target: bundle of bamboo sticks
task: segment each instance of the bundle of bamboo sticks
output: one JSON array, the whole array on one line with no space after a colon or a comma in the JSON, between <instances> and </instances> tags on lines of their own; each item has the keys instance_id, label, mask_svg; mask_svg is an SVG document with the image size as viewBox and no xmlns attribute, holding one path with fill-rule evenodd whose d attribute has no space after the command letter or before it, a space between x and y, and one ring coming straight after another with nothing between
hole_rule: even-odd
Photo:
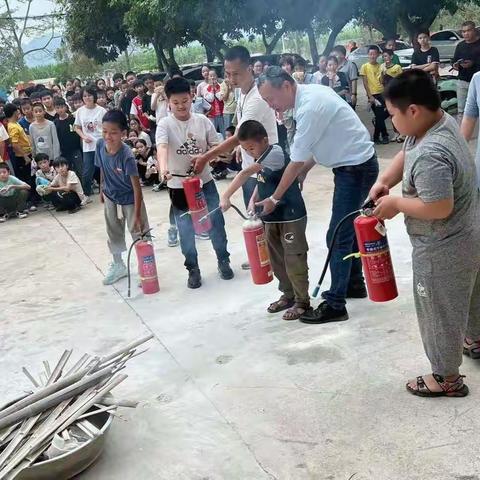
<instances>
[{"instance_id":1,"label":"bundle of bamboo sticks","mask_svg":"<svg viewBox=\"0 0 480 480\"><path fill-rule=\"evenodd\" d=\"M21 470L33 464L51 445L56 434L69 439L69 429L74 427L83 431L88 437L93 438L99 430L88 420L88 416L116 409L119 406L135 407L137 403L128 401L118 401L106 396L115 387L126 379L127 375L117 373L124 369L127 361L145 351L138 352L137 348L151 339L153 334L139 339L108 355L100 358L85 354L70 368L66 369L73 350L66 350L62 355L52 371L48 362L43 362L44 371L40 375L39 381L24 367L23 371L35 387L33 391L0 407L0 480L13 480Z\"/></svg>"}]
</instances>

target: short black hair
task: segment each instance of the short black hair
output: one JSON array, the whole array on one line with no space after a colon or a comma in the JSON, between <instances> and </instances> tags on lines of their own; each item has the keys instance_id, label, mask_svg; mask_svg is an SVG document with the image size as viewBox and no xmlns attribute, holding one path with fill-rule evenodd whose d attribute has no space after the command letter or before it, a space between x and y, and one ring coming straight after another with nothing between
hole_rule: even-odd
<instances>
[{"instance_id":1,"label":"short black hair","mask_svg":"<svg viewBox=\"0 0 480 480\"><path fill-rule=\"evenodd\" d=\"M431 74L422 70L414 69L405 71L397 77L391 79L384 91L384 97L394 106L403 112L412 104L422 106L431 111L435 112L441 108L441 101L439 93L434 83Z\"/></svg>"},{"instance_id":2,"label":"short black hair","mask_svg":"<svg viewBox=\"0 0 480 480\"><path fill-rule=\"evenodd\" d=\"M32 103L32 104L41 103L41 96L39 92L34 92L30 95L30 99Z\"/></svg>"},{"instance_id":3,"label":"short black hair","mask_svg":"<svg viewBox=\"0 0 480 480\"><path fill-rule=\"evenodd\" d=\"M235 134L236 128L234 125L231 125L225 129L225 132L228 132L232 134L233 135Z\"/></svg>"},{"instance_id":4,"label":"short black hair","mask_svg":"<svg viewBox=\"0 0 480 480\"><path fill-rule=\"evenodd\" d=\"M10 174L10 170L11 171L9 166L8 163L4 162L0 162L0 170L5 169L3 170L7 170Z\"/></svg>"},{"instance_id":5,"label":"short black hair","mask_svg":"<svg viewBox=\"0 0 480 480\"><path fill-rule=\"evenodd\" d=\"M196 82L192 79L188 79L188 80L190 87L195 87L196 89Z\"/></svg>"},{"instance_id":6,"label":"short black hair","mask_svg":"<svg viewBox=\"0 0 480 480\"><path fill-rule=\"evenodd\" d=\"M63 98L59 97L55 97L54 102L53 102L55 107L60 106L67 106L65 100Z\"/></svg>"},{"instance_id":7,"label":"short black hair","mask_svg":"<svg viewBox=\"0 0 480 480\"><path fill-rule=\"evenodd\" d=\"M339 52L346 56L346 48L342 45L337 45L333 48L332 52Z\"/></svg>"},{"instance_id":8,"label":"short black hair","mask_svg":"<svg viewBox=\"0 0 480 480\"><path fill-rule=\"evenodd\" d=\"M144 75L142 79L143 81L144 82L148 80L154 80L153 75L150 73L148 73Z\"/></svg>"},{"instance_id":9,"label":"short black hair","mask_svg":"<svg viewBox=\"0 0 480 480\"><path fill-rule=\"evenodd\" d=\"M140 86L144 87L144 82L142 80L138 79L134 81L132 85L132 88L135 88Z\"/></svg>"},{"instance_id":10,"label":"short black hair","mask_svg":"<svg viewBox=\"0 0 480 480\"><path fill-rule=\"evenodd\" d=\"M93 96L95 103L97 100L97 89L92 85L88 85L82 89L81 94L82 100L85 93L86 93Z\"/></svg>"},{"instance_id":11,"label":"short black hair","mask_svg":"<svg viewBox=\"0 0 480 480\"><path fill-rule=\"evenodd\" d=\"M280 66L289 65L293 71L294 65L294 60L292 56L287 55L281 57L279 63Z\"/></svg>"},{"instance_id":12,"label":"short black hair","mask_svg":"<svg viewBox=\"0 0 480 480\"><path fill-rule=\"evenodd\" d=\"M12 117L18 110L18 107L12 103L7 103L4 107L4 113L6 118L8 119Z\"/></svg>"},{"instance_id":13,"label":"short black hair","mask_svg":"<svg viewBox=\"0 0 480 480\"><path fill-rule=\"evenodd\" d=\"M336 56L335 55L331 55L327 57L327 63L328 61L332 61L335 62L338 66L338 60Z\"/></svg>"},{"instance_id":14,"label":"short black hair","mask_svg":"<svg viewBox=\"0 0 480 480\"><path fill-rule=\"evenodd\" d=\"M471 21L466 21L462 23L462 27L470 27L474 29L476 28L476 26L475 22Z\"/></svg>"},{"instance_id":15,"label":"short black hair","mask_svg":"<svg viewBox=\"0 0 480 480\"><path fill-rule=\"evenodd\" d=\"M43 103L39 102L32 104L32 109L39 108L40 108L45 111L45 107L44 107Z\"/></svg>"},{"instance_id":16,"label":"short black hair","mask_svg":"<svg viewBox=\"0 0 480 480\"><path fill-rule=\"evenodd\" d=\"M21 99L17 97L18 98L13 99L12 102L15 105L19 108L21 107L21 103L22 99Z\"/></svg>"},{"instance_id":17,"label":"short black hair","mask_svg":"<svg viewBox=\"0 0 480 480\"><path fill-rule=\"evenodd\" d=\"M139 143L139 142L141 143L145 146L147 146L147 144L145 140L143 139L138 138L135 143Z\"/></svg>"},{"instance_id":18,"label":"short black hair","mask_svg":"<svg viewBox=\"0 0 480 480\"><path fill-rule=\"evenodd\" d=\"M175 94L190 93L190 83L185 78L181 77L177 77L171 79L166 82L164 90L165 90L165 95L169 98Z\"/></svg>"},{"instance_id":19,"label":"short black hair","mask_svg":"<svg viewBox=\"0 0 480 480\"><path fill-rule=\"evenodd\" d=\"M390 49L384 49L383 52L383 54L387 53L389 56L393 57L394 53L394 51Z\"/></svg>"},{"instance_id":20,"label":"short black hair","mask_svg":"<svg viewBox=\"0 0 480 480\"><path fill-rule=\"evenodd\" d=\"M128 129L128 125L126 117L124 113L120 110L116 109L113 109L106 112L102 119L102 123L111 123L115 124L123 131Z\"/></svg>"},{"instance_id":21,"label":"short black hair","mask_svg":"<svg viewBox=\"0 0 480 480\"><path fill-rule=\"evenodd\" d=\"M21 103L20 105L21 107L25 105L30 105L32 104L30 98L23 98L22 100L21 98Z\"/></svg>"},{"instance_id":22,"label":"short black hair","mask_svg":"<svg viewBox=\"0 0 480 480\"><path fill-rule=\"evenodd\" d=\"M49 161L51 161L50 160L49 156L45 153L37 153L34 158L35 162L39 163L46 160Z\"/></svg>"},{"instance_id":23,"label":"short black hair","mask_svg":"<svg viewBox=\"0 0 480 480\"><path fill-rule=\"evenodd\" d=\"M125 75L125 78L132 75L136 77L136 73L132 71L127 71Z\"/></svg>"},{"instance_id":24,"label":"short black hair","mask_svg":"<svg viewBox=\"0 0 480 480\"><path fill-rule=\"evenodd\" d=\"M124 80L122 79L124 78L122 73L115 73L112 78L113 81L115 81L119 79L120 79Z\"/></svg>"},{"instance_id":25,"label":"short black hair","mask_svg":"<svg viewBox=\"0 0 480 480\"><path fill-rule=\"evenodd\" d=\"M251 61L249 50L243 46L238 45L228 49L224 57L224 61L231 61L240 60L241 63L247 66L250 65Z\"/></svg>"},{"instance_id":26,"label":"short black hair","mask_svg":"<svg viewBox=\"0 0 480 480\"><path fill-rule=\"evenodd\" d=\"M417 32L416 36L417 38L422 34L424 34L428 36L429 38L430 36L430 31L427 29L421 29Z\"/></svg>"},{"instance_id":27,"label":"short black hair","mask_svg":"<svg viewBox=\"0 0 480 480\"><path fill-rule=\"evenodd\" d=\"M67 91L65 94L65 96L67 99L76 95L74 91L70 90L71 91Z\"/></svg>"},{"instance_id":28,"label":"short black hair","mask_svg":"<svg viewBox=\"0 0 480 480\"><path fill-rule=\"evenodd\" d=\"M374 50L375 51L378 53L382 53L380 52L380 48L376 45L371 45L368 47L368 51Z\"/></svg>"},{"instance_id":29,"label":"short black hair","mask_svg":"<svg viewBox=\"0 0 480 480\"><path fill-rule=\"evenodd\" d=\"M59 166L65 165L68 167L69 167L69 163L66 159L65 157L59 156L53 162L53 166L56 168L61 167Z\"/></svg>"},{"instance_id":30,"label":"short black hair","mask_svg":"<svg viewBox=\"0 0 480 480\"><path fill-rule=\"evenodd\" d=\"M74 93L74 95L72 95L72 102L78 101L82 101L83 103L83 99L80 93Z\"/></svg>"},{"instance_id":31,"label":"short black hair","mask_svg":"<svg viewBox=\"0 0 480 480\"><path fill-rule=\"evenodd\" d=\"M268 138L268 134L264 126L259 122L255 120L247 120L240 125L237 132L237 137L239 141L247 141L252 140L259 141L265 138L269 139Z\"/></svg>"},{"instance_id":32,"label":"short black hair","mask_svg":"<svg viewBox=\"0 0 480 480\"><path fill-rule=\"evenodd\" d=\"M111 91L115 92L115 88L111 86L108 86L105 90L105 92Z\"/></svg>"},{"instance_id":33,"label":"short black hair","mask_svg":"<svg viewBox=\"0 0 480 480\"><path fill-rule=\"evenodd\" d=\"M41 98L49 96L53 97L53 93L52 91L48 89L45 89L40 92L40 94Z\"/></svg>"}]
</instances>

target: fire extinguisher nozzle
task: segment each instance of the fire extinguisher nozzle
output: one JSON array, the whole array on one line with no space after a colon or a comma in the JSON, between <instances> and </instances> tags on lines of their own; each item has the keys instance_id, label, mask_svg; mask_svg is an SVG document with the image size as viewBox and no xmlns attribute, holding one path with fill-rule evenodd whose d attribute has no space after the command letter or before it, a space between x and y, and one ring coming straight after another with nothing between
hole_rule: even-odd
<instances>
[{"instance_id":1,"label":"fire extinguisher nozzle","mask_svg":"<svg viewBox=\"0 0 480 480\"><path fill-rule=\"evenodd\" d=\"M320 288L320 287L318 284L313 291L312 296L314 298L316 298L318 295Z\"/></svg>"}]
</instances>

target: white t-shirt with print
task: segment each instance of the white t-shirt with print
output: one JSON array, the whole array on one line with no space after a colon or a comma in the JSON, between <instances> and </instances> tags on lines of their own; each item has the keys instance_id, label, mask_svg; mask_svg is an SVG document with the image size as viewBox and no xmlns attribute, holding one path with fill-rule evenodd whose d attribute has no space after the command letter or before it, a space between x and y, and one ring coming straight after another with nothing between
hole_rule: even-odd
<instances>
[{"instance_id":1,"label":"white t-shirt with print","mask_svg":"<svg viewBox=\"0 0 480 480\"><path fill-rule=\"evenodd\" d=\"M81 183L76 173L72 171L68 171L66 178L58 173L52 181L50 186L55 187L65 187L71 185L72 190L77 194L82 202L85 201L86 197L83 190Z\"/></svg>"},{"instance_id":2,"label":"white t-shirt with print","mask_svg":"<svg viewBox=\"0 0 480 480\"><path fill-rule=\"evenodd\" d=\"M211 121L204 115L192 113L188 121L182 121L177 119L172 115L162 119L157 126L156 133L156 145L168 144L167 166L170 173L184 175L191 167L191 161L194 156L202 154L215 145L219 144L217 133ZM204 184L212 180L209 164L204 169L199 176ZM167 184L169 188L183 188L182 183L183 179L180 177L173 177Z\"/></svg>"},{"instance_id":3,"label":"white t-shirt with print","mask_svg":"<svg viewBox=\"0 0 480 480\"><path fill-rule=\"evenodd\" d=\"M91 109L84 106L80 107L76 112L74 125L81 127L84 134L94 139L94 141L89 143L82 140L83 152L94 152L96 147L96 143L102 136L102 121L103 117L107 111L102 107L97 105Z\"/></svg>"},{"instance_id":4,"label":"white t-shirt with print","mask_svg":"<svg viewBox=\"0 0 480 480\"><path fill-rule=\"evenodd\" d=\"M238 121L237 130L242 123L248 120L256 120L262 124L267 132L270 145L278 143L278 137L276 117L274 111L263 99L259 92L256 84L245 94L241 93L237 103L237 117ZM243 148L241 148L242 158L242 168L246 168L255 162L254 158L247 153Z\"/></svg>"}]
</instances>

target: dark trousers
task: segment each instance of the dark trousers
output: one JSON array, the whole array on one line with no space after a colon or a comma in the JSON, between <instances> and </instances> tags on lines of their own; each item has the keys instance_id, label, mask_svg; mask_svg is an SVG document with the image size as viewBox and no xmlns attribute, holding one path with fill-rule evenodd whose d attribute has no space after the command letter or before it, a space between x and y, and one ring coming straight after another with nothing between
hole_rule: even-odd
<instances>
[{"instance_id":1,"label":"dark trousers","mask_svg":"<svg viewBox=\"0 0 480 480\"><path fill-rule=\"evenodd\" d=\"M21 212L25 209L28 196L28 191L24 190L16 189L12 196L0 196L0 215L9 215L13 214L17 212Z\"/></svg>"},{"instance_id":2,"label":"dark trousers","mask_svg":"<svg viewBox=\"0 0 480 480\"><path fill-rule=\"evenodd\" d=\"M69 169L74 171L78 178L82 181L83 173L83 158L82 151L79 149L71 152L62 153L65 158L69 164ZM85 191L85 186L82 182L82 186Z\"/></svg>"},{"instance_id":3,"label":"dark trousers","mask_svg":"<svg viewBox=\"0 0 480 480\"><path fill-rule=\"evenodd\" d=\"M35 177L31 177L31 163L26 163L24 157L12 157L12 163L13 167L15 176L24 182L28 184L31 188L28 193L28 200L27 200L29 204L36 204L40 203L41 199L36 190Z\"/></svg>"},{"instance_id":4,"label":"dark trousers","mask_svg":"<svg viewBox=\"0 0 480 480\"><path fill-rule=\"evenodd\" d=\"M388 113L383 95L377 94L372 96L382 104L379 107L372 103L372 110L375 117L374 140L378 140L381 134L384 137L388 136L385 120L389 117L389 113Z\"/></svg>"},{"instance_id":5,"label":"dark trousers","mask_svg":"<svg viewBox=\"0 0 480 480\"><path fill-rule=\"evenodd\" d=\"M56 194L51 197L51 201L58 211L73 210L81 205L81 201L79 197L76 192L56 192Z\"/></svg>"},{"instance_id":6,"label":"dark trousers","mask_svg":"<svg viewBox=\"0 0 480 480\"><path fill-rule=\"evenodd\" d=\"M366 199L371 188L377 179L379 168L377 158L375 154L370 160L361 165L334 168L334 190L331 220L327 234L327 245L331 249L333 231L341 219L348 214L360 208ZM332 308L340 309L344 307L348 284L363 281L361 261L357 259L343 260L345 256L358 251L353 224L353 219L349 219L341 228L336 238L330 263L331 281L330 289L322 293L322 296Z\"/></svg>"},{"instance_id":7,"label":"dark trousers","mask_svg":"<svg viewBox=\"0 0 480 480\"><path fill-rule=\"evenodd\" d=\"M198 267L198 256L195 243L195 234L193 224L190 215L180 216L188 211L188 207L183 189L169 189L170 197L172 202L173 210L179 234L181 250L185 258L184 264L188 270ZM212 228L209 233L212 244L219 262L224 261L228 261L230 255L227 249L227 239L223 214L219 209L210 216L212 224ZM219 206L219 196L214 181L212 180L203 185L203 191L209 212Z\"/></svg>"},{"instance_id":8,"label":"dark trousers","mask_svg":"<svg viewBox=\"0 0 480 480\"><path fill-rule=\"evenodd\" d=\"M82 186L84 190L85 195L89 196L93 194L92 187L92 182L94 177L95 171L95 151L91 152L83 152L83 163Z\"/></svg>"}]
</instances>

